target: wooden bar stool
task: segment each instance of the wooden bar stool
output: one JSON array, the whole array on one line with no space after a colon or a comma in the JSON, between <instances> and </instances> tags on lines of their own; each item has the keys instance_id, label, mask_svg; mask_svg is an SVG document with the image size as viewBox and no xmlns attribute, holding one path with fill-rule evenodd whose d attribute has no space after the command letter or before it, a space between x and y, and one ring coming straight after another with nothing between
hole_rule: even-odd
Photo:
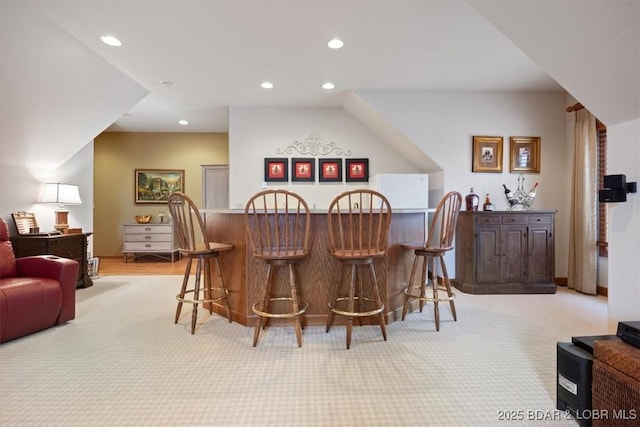
<instances>
[{"instance_id":1,"label":"wooden bar stool","mask_svg":"<svg viewBox=\"0 0 640 427\"><path fill-rule=\"evenodd\" d=\"M385 256L391 217L391 207L386 197L380 193L370 190L360 189L342 193L331 202L328 213L328 230L331 255L341 262L333 298L329 303L330 310L327 321L326 332L330 330L336 314L346 317L346 348L350 349L353 321L356 316L362 326L362 317L377 316L384 340L387 341L384 313L384 304L381 296L373 261ZM363 271L366 267L370 277L370 285L367 289L364 285ZM351 278L347 281L343 280L348 272Z\"/></svg>"},{"instance_id":2,"label":"wooden bar stool","mask_svg":"<svg viewBox=\"0 0 640 427\"><path fill-rule=\"evenodd\" d=\"M168 207L174 223L175 240L180 253L187 258L187 262L180 293L175 297L178 302L175 317L175 323L178 323L183 303L189 303L193 304L191 326L191 334L194 334L196 325L198 304L209 304L209 314L213 312L212 308L214 304L222 303L226 311L228 320L231 324L232 319L228 299L228 292L225 286L222 267L219 258L220 253L233 249L233 245L223 243L209 242L203 220L197 207L194 203L185 193L175 192L168 197ZM218 280L218 287L212 287L210 259L214 259ZM188 285L193 259L197 260L194 286L188 289ZM201 276L204 271L204 289L201 288ZM193 294L193 298L188 298L186 294Z\"/></svg>"},{"instance_id":3,"label":"wooden bar stool","mask_svg":"<svg viewBox=\"0 0 640 427\"><path fill-rule=\"evenodd\" d=\"M453 191L446 194L439 202L429 228L427 237L425 241L415 241L403 243L403 247L414 251L415 257L413 263L407 288L404 290L405 298L403 307L402 320L405 320L411 299L418 299L421 313L425 302L434 302L434 315L436 330L439 331L439 302L448 301L455 322L457 319L454 302L455 294L452 292L444 258L445 253L453 249L455 231L462 201L461 193ZM415 283L416 274L420 260L422 261L421 278L420 283ZM428 280L427 276L428 272L431 277L431 296L427 295ZM438 265L442 271L442 280L438 275ZM431 271L429 271L429 261L431 261Z\"/></svg>"},{"instance_id":4,"label":"wooden bar stool","mask_svg":"<svg viewBox=\"0 0 640 427\"><path fill-rule=\"evenodd\" d=\"M309 303L300 299L295 268L295 263L309 255L310 213L307 203L298 194L284 190L265 190L254 195L246 204L244 216L247 233L249 239L253 257L266 263L267 273L262 285L262 294L260 300L252 306L252 310L258 317L255 327L253 346L257 346L260 330L266 327L270 318L293 319L298 345L302 347L302 327L301 318ZM274 276L278 269L283 266L288 268L288 295L273 295Z\"/></svg>"}]
</instances>

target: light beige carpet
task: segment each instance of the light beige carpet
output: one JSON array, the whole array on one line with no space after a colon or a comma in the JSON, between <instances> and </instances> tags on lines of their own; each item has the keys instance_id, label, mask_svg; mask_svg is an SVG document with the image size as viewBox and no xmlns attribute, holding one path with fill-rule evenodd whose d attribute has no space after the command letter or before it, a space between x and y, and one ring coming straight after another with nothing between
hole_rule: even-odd
<instances>
[{"instance_id":1,"label":"light beige carpet","mask_svg":"<svg viewBox=\"0 0 640 427\"><path fill-rule=\"evenodd\" d=\"M389 340L384 343L376 326L355 327L351 350L345 350L345 327L336 326L327 334L322 327L307 327L303 333L303 348L297 348L293 327L270 327L262 334L257 348L252 347L252 330L215 315L201 314L195 336L189 333L190 309L185 309L180 323L174 326L175 295L182 279L178 276L113 276L97 278L91 288L78 290L77 317L67 324L0 345L0 425L5 426L159 426L500 426L504 425L577 426L556 410L556 341L569 342L572 336L607 334L606 299L562 289L555 295L498 295L474 296L457 292L458 322L453 322L447 307L441 310L441 330L435 333L431 307L388 326ZM506 410L524 414L518 422L499 419ZM535 411L557 416L558 420L537 420Z\"/></svg>"}]
</instances>

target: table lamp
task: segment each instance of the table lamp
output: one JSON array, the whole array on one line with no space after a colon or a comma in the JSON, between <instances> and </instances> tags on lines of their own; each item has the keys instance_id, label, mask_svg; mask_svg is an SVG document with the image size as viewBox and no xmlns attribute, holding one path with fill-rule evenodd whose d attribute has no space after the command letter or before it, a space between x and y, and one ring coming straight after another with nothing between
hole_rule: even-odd
<instances>
[{"instance_id":1,"label":"table lamp","mask_svg":"<svg viewBox=\"0 0 640 427\"><path fill-rule=\"evenodd\" d=\"M44 192L39 203L53 203L58 204L58 208L55 211L55 219L54 228L63 233L69 228L68 222L68 211L65 207L65 205L81 204L82 202L80 198L78 186L74 185L59 183L46 183L45 186Z\"/></svg>"}]
</instances>

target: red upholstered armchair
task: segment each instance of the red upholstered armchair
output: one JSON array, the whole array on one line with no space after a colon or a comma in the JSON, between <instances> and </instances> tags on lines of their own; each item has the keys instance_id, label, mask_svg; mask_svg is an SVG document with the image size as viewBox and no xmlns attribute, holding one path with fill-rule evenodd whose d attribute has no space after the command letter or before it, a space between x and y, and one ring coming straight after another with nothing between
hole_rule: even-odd
<instances>
[{"instance_id":1,"label":"red upholstered armchair","mask_svg":"<svg viewBox=\"0 0 640 427\"><path fill-rule=\"evenodd\" d=\"M77 261L48 255L15 258L10 240L6 221L0 218L0 343L44 329L75 318L75 289L79 265Z\"/></svg>"}]
</instances>

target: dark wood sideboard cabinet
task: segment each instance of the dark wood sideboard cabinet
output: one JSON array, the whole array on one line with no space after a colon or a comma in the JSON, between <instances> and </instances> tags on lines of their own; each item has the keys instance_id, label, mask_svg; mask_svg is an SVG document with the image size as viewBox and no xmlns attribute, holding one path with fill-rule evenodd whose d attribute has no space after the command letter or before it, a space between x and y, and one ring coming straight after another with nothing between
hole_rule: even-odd
<instances>
[{"instance_id":1,"label":"dark wood sideboard cabinet","mask_svg":"<svg viewBox=\"0 0 640 427\"><path fill-rule=\"evenodd\" d=\"M556 285L554 278L554 229L555 211L512 211L474 212L464 211L460 213L457 226L455 247L456 257L456 278L451 281L462 292L478 294L556 293Z\"/></svg>"},{"instance_id":2,"label":"dark wood sideboard cabinet","mask_svg":"<svg viewBox=\"0 0 640 427\"><path fill-rule=\"evenodd\" d=\"M12 246L16 257L20 257L49 254L76 260L80 264L79 268L76 288L85 288L93 285L92 281L88 273L87 251L88 237L93 233L80 233L78 234L70 234L43 236L23 236L11 237Z\"/></svg>"}]
</instances>

